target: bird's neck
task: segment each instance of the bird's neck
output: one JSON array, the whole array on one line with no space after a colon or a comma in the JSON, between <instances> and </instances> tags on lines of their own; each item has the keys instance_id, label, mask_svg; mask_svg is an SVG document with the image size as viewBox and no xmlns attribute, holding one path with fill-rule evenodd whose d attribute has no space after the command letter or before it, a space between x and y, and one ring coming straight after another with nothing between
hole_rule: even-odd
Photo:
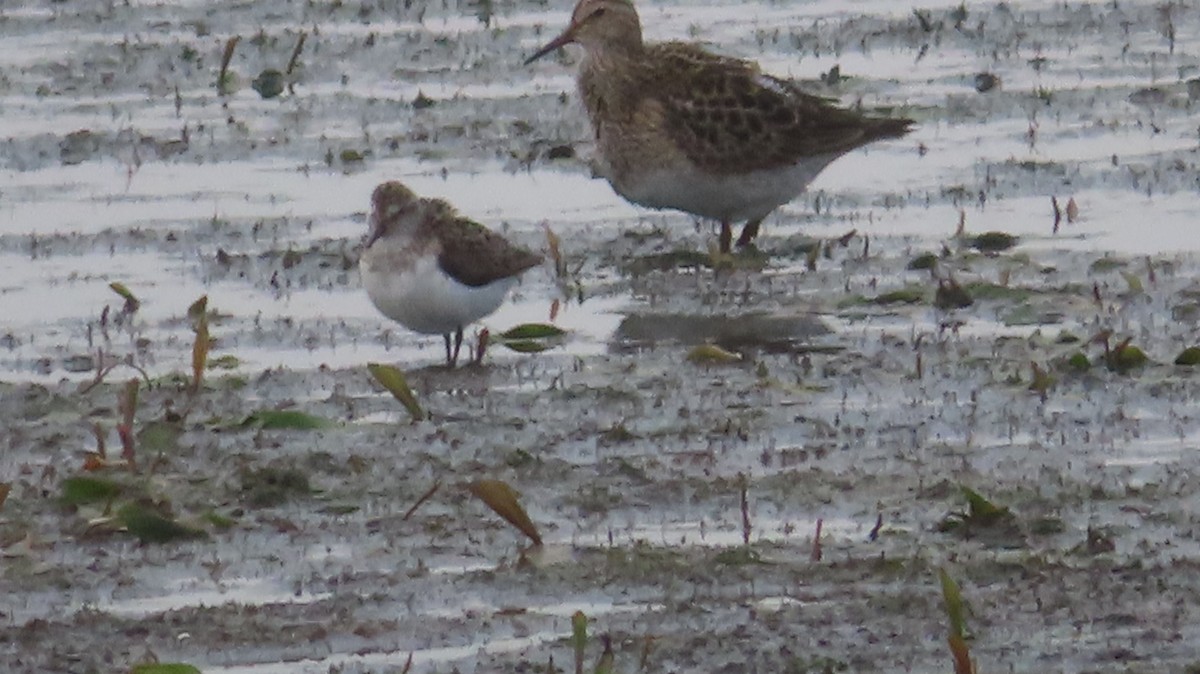
<instances>
[{"instance_id":1,"label":"bird's neck","mask_svg":"<svg viewBox=\"0 0 1200 674\"><path fill-rule=\"evenodd\" d=\"M579 90L589 111L594 116L600 108L609 108L604 114L611 115L616 112L613 108L631 100L631 90L636 90L636 82L645 60L646 50L640 38L636 42L618 43L608 43L597 48L587 49L579 71Z\"/></svg>"}]
</instances>

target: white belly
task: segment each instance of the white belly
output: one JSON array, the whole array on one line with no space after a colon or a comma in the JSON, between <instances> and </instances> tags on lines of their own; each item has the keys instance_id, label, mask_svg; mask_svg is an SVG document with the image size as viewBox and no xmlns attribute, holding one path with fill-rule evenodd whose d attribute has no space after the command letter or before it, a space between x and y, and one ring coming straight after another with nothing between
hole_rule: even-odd
<instances>
[{"instance_id":1,"label":"white belly","mask_svg":"<svg viewBox=\"0 0 1200 674\"><path fill-rule=\"evenodd\" d=\"M360 263L360 274L368 296L379 311L387 317L416 332L426 334L449 334L494 312L503 301L508 291L516 281L515 277L503 279L484 286L472 287L457 282L444 273L433 258L422 258L406 269L376 269L371 255L364 255Z\"/></svg>"},{"instance_id":2,"label":"white belly","mask_svg":"<svg viewBox=\"0 0 1200 674\"><path fill-rule=\"evenodd\" d=\"M671 208L726 222L739 222L759 219L799 195L836 156L810 157L794 165L744 174L718 175L701 171L693 167L650 170L618 180L609 179L615 190L631 202L651 208Z\"/></svg>"}]
</instances>

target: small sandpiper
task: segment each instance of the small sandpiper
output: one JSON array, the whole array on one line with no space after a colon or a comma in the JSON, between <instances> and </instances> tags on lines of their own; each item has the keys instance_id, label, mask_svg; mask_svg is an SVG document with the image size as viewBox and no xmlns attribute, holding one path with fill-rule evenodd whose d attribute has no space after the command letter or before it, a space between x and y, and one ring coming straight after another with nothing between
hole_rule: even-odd
<instances>
[{"instance_id":1,"label":"small sandpiper","mask_svg":"<svg viewBox=\"0 0 1200 674\"><path fill-rule=\"evenodd\" d=\"M465 326L494 312L522 273L540 263L542 256L509 243L505 238L458 214L451 205L440 199L420 198L403 184L394 181L381 184L373 191L368 240L360 259L360 274L369 297L378 310L387 317L418 333L444 335L447 365L453 367L457 361Z\"/></svg>"},{"instance_id":2,"label":"small sandpiper","mask_svg":"<svg viewBox=\"0 0 1200 674\"><path fill-rule=\"evenodd\" d=\"M631 0L579 0L567 29L526 60L526 65L570 43L580 44L585 52L578 74L578 87L595 135L599 173L628 201L651 208L670 208L721 221L720 251L730 252L733 222L746 221L736 244L746 246L757 236L761 221L775 209L796 197L829 164L847 152L879 139L901 137L909 131L913 120L870 117L835 106L823 98L805 93L788 81L765 74L751 61L712 54L685 42L644 43L640 20Z\"/></svg>"}]
</instances>

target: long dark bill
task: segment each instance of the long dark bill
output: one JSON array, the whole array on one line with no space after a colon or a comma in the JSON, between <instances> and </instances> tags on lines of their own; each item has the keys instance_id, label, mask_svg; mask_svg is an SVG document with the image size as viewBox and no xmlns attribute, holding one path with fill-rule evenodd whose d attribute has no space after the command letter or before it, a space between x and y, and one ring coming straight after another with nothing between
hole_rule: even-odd
<instances>
[{"instance_id":1,"label":"long dark bill","mask_svg":"<svg viewBox=\"0 0 1200 674\"><path fill-rule=\"evenodd\" d=\"M574 37L572 27L568 29L541 48L523 62L526 66L548 54L553 52L574 41Z\"/></svg>"}]
</instances>

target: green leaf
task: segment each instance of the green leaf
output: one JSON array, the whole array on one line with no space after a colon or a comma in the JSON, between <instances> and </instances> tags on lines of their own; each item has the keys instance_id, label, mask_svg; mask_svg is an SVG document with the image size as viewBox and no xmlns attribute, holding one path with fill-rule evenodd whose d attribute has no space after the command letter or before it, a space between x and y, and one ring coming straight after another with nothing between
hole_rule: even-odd
<instances>
[{"instance_id":1,"label":"green leaf","mask_svg":"<svg viewBox=\"0 0 1200 674\"><path fill-rule=\"evenodd\" d=\"M945 569L939 569L938 573L942 590L945 608L950 624L950 635L962 637L966 634L964 605L958 584L953 580Z\"/></svg>"},{"instance_id":2,"label":"green leaf","mask_svg":"<svg viewBox=\"0 0 1200 674\"><path fill-rule=\"evenodd\" d=\"M62 484L62 494L61 499L64 504L73 505L110 501L119 495L123 489L122 485L110 480L93 477L82 476L65 479Z\"/></svg>"},{"instance_id":3,"label":"green leaf","mask_svg":"<svg viewBox=\"0 0 1200 674\"><path fill-rule=\"evenodd\" d=\"M136 665L130 670L130 674L202 674L200 669L188 664L180 663L148 663Z\"/></svg>"},{"instance_id":4,"label":"green leaf","mask_svg":"<svg viewBox=\"0 0 1200 674\"><path fill-rule=\"evenodd\" d=\"M138 444L142 451L158 452L159 453L171 451L176 448L178 439L183 431L179 424L165 421L152 421L143 425L137 436Z\"/></svg>"},{"instance_id":5,"label":"green leaf","mask_svg":"<svg viewBox=\"0 0 1200 674\"><path fill-rule=\"evenodd\" d=\"M292 467L267 467L243 471L241 477L243 498L246 504L254 508L277 507L297 497L301 498L310 495L313 491L306 473Z\"/></svg>"},{"instance_id":6,"label":"green leaf","mask_svg":"<svg viewBox=\"0 0 1200 674\"><path fill-rule=\"evenodd\" d=\"M1176 365L1191 366L1200 365L1200 347L1194 346L1183 350L1174 362Z\"/></svg>"},{"instance_id":7,"label":"green leaf","mask_svg":"<svg viewBox=\"0 0 1200 674\"><path fill-rule=\"evenodd\" d=\"M968 486L959 486L968 503L968 517L981 522L985 522L1008 516L1009 512L1007 508L1001 507L996 505Z\"/></svg>"},{"instance_id":8,"label":"green leaf","mask_svg":"<svg viewBox=\"0 0 1200 674\"><path fill-rule=\"evenodd\" d=\"M503 333L498 337L502 340L526 340L547 339L561 337L567 333L554 325L538 323L525 324L519 325Z\"/></svg>"},{"instance_id":9,"label":"green leaf","mask_svg":"<svg viewBox=\"0 0 1200 674\"><path fill-rule=\"evenodd\" d=\"M742 355L738 353L732 352L714 344L702 344L695 347L689 351L686 357L687 361L696 364L721 364L736 363L742 361Z\"/></svg>"},{"instance_id":10,"label":"green leaf","mask_svg":"<svg viewBox=\"0 0 1200 674\"><path fill-rule=\"evenodd\" d=\"M204 531L187 526L165 516L153 509L140 503L128 503L118 511L118 519L129 532L145 543L162 543L208 537Z\"/></svg>"},{"instance_id":11,"label":"green leaf","mask_svg":"<svg viewBox=\"0 0 1200 674\"><path fill-rule=\"evenodd\" d=\"M1019 238L1004 232L994 231L990 231L973 237L968 240L968 245L983 252L999 252L1013 247L1018 243Z\"/></svg>"},{"instance_id":12,"label":"green leaf","mask_svg":"<svg viewBox=\"0 0 1200 674\"><path fill-rule=\"evenodd\" d=\"M1028 387L1032 391L1038 392L1044 399L1047 392L1056 385L1057 379L1047 371L1043 369L1035 362L1032 366L1033 373L1032 380Z\"/></svg>"},{"instance_id":13,"label":"green leaf","mask_svg":"<svg viewBox=\"0 0 1200 674\"><path fill-rule=\"evenodd\" d=\"M1087 356L1082 351L1077 351L1067 359L1066 364L1069 369L1082 372L1087 370L1090 368L1091 364Z\"/></svg>"},{"instance_id":14,"label":"green leaf","mask_svg":"<svg viewBox=\"0 0 1200 674\"><path fill-rule=\"evenodd\" d=\"M511 341L503 340L499 342L507 348L518 353L539 353L550 349L551 345L535 340L515 340Z\"/></svg>"},{"instance_id":15,"label":"green leaf","mask_svg":"<svg viewBox=\"0 0 1200 674\"><path fill-rule=\"evenodd\" d=\"M212 370L234 370L240 366L240 361L235 355L227 354L209 360L207 364L207 369Z\"/></svg>"},{"instance_id":16,"label":"green leaf","mask_svg":"<svg viewBox=\"0 0 1200 674\"><path fill-rule=\"evenodd\" d=\"M229 95L235 92L241 87L241 83L239 75L233 71L227 71L220 74L217 83L217 90L220 95Z\"/></svg>"},{"instance_id":17,"label":"green leaf","mask_svg":"<svg viewBox=\"0 0 1200 674\"><path fill-rule=\"evenodd\" d=\"M945 608L949 621L948 643L953 658L955 674L974 674L975 669L970 657L969 648L966 641L965 610L959 587L945 569L939 569L938 573L943 595Z\"/></svg>"},{"instance_id":18,"label":"green leaf","mask_svg":"<svg viewBox=\"0 0 1200 674\"><path fill-rule=\"evenodd\" d=\"M871 302L878 305L899 304L911 304L922 303L926 301L926 294L923 288L917 287L909 287L880 294L874 298Z\"/></svg>"},{"instance_id":19,"label":"green leaf","mask_svg":"<svg viewBox=\"0 0 1200 674\"><path fill-rule=\"evenodd\" d=\"M214 385L221 389L231 391L235 391L243 389L247 387L249 383L245 377L229 375L222 377L214 382Z\"/></svg>"},{"instance_id":20,"label":"green leaf","mask_svg":"<svg viewBox=\"0 0 1200 674\"><path fill-rule=\"evenodd\" d=\"M926 270L934 268L937 264L938 259L935 253L926 252L910 260L907 266L907 270Z\"/></svg>"},{"instance_id":21,"label":"green leaf","mask_svg":"<svg viewBox=\"0 0 1200 674\"><path fill-rule=\"evenodd\" d=\"M274 430L280 429L301 430L314 430L326 428L334 425L330 421L307 413L295 410L259 410L246 417L241 423L242 427L256 426L263 429Z\"/></svg>"},{"instance_id":22,"label":"green leaf","mask_svg":"<svg viewBox=\"0 0 1200 674\"><path fill-rule=\"evenodd\" d=\"M571 641L574 653L575 666L575 671L580 674L582 673L586 646L587 642L587 629L588 619L582 611L576 611L572 616L571 620L572 632Z\"/></svg>"},{"instance_id":23,"label":"green leaf","mask_svg":"<svg viewBox=\"0 0 1200 674\"><path fill-rule=\"evenodd\" d=\"M404 406L414 421L424 420L425 415L415 395L408 384L405 375L398 369L392 366L375 363L368 363L368 369L374 378Z\"/></svg>"},{"instance_id":24,"label":"green leaf","mask_svg":"<svg viewBox=\"0 0 1200 674\"><path fill-rule=\"evenodd\" d=\"M1127 266L1128 262L1117 258L1107 256L1096 260L1090 265L1090 271L1097 273L1101 273Z\"/></svg>"},{"instance_id":25,"label":"green leaf","mask_svg":"<svg viewBox=\"0 0 1200 674\"><path fill-rule=\"evenodd\" d=\"M1133 369L1145 366L1149 363L1149 359L1143 350L1136 346L1127 343L1123 343L1117 347L1109 354L1108 365L1109 369L1121 373L1125 373Z\"/></svg>"},{"instance_id":26,"label":"green leaf","mask_svg":"<svg viewBox=\"0 0 1200 674\"><path fill-rule=\"evenodd\" d=\"M968 307L973 304L974 300L966 289L953 279L939 280L938 286L935 292L933 304L937 308L944 311Z\"/></svg>"},{"instance_id":27,"label":"green leaf","mask_svg":"<svg viewBox=\"0 0 1200 674\"><path fill-rule=\"evenodd\" d=\"M232 528L238 524L236 520L230 517L222 515L214 511L209 511L203 515L203 519L215 529L224 531Z\"/></svg>"},{"instance_id":28,"label":"green leaf","mask_svg":"<svg viewBox=\"0 0 1200 674\"><path fill-rule=\"evenodd\" d=\"M271 99L277 97L285 88L286 81L283 73L273 68L269 68L262 71L251 83L252 88L264 99Z\"/></svg>"},{"instance_id":29,"label":"green leaf","mask_svg":"<svg viewBox=\"0 0 1200 674\"><path fill-rule=\"evenodd\" d=\"M1121 274L1128 285L1131 293L1136 294L1140 294L1144 292L1144 287L1141 281L1135 274L1127 272L1121 272Z\"/></svg>"},{"instance_id":30,"label":"green leaf","mask_svg":"<svg viewBox=\"0 0 1200 674\"><path fill-rule=\"evenodd\" d=\"M140 306L140 302L132 292L123 284L119 282L111 282L108 287L125 300L124 310L129 313L136 311Z\"/></svg>"},{"instance_id":31,"label":"green leaf","mask_svg":"<svg viewBox=\"0 0 1200 674\"><path fill-rule=\"evenodd\" d=\"M536 526L520 503L520 494L504 481L491 479L481 479L468 484L467 489L515 528L530 538L533 543L538 546L542 546L542 540Z\"/></svg>"},{"instance_id":32,"label":"green leaf","mask_svg":"<svg viewBox=\"0 0 1200 674\"><path fill-rule=\"evenodd\" d=\"M1075 344L1081 341L1079 337L1063 329L1055 339L1055 344Z\"/></svg>"},{"instance_id":33,"label":"green leaf","mask_svg":"<svg viewBox=\"0 0 1200 674\"><path fill-rule=\"evenodd\" d=\"M760 553L756 550L747 546L740 546L740 547L728 549L721 552L716 555L714 560L716 563L728 566L742 566L763 564Z\"/></svg>"}]
</instances>

